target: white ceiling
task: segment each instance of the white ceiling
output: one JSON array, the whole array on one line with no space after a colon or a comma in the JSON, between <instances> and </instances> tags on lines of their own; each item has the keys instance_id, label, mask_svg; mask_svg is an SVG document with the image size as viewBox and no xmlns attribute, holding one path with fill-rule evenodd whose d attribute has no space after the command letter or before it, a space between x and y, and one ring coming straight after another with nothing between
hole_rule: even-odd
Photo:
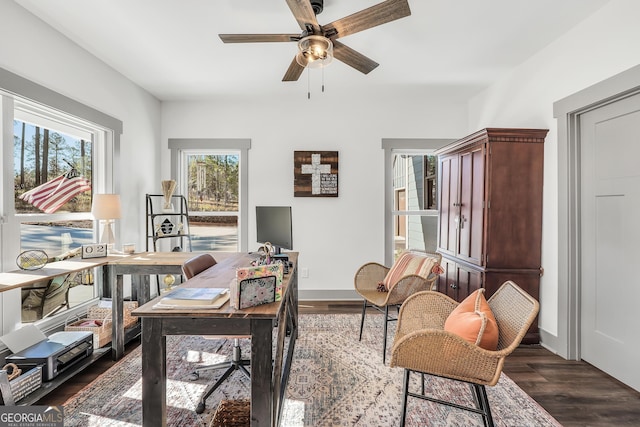
<instances>
[{"instance_id":1,"label":"white ceiling","mask_svg":"<svg viewBox=\"0 0 640 427\"><path fill-rule=\"evenodd\" d=\"M283 85L298 86L302 92L308 88L306 71L297 82L281 82L282 78L296 52L296 43L225 44L217 37L218 33L299 33L300 29L284 0L14 0L19 4L85 49L161 100L206 99L222 95L284 91ZM340 90L428 86L448 91L454 96L471 96L552 42L610 0L409 0L412 16L344 37L340 41L379 63L379 67L366 76L336 60L323 71L326 84ZM325 0L324 9L317 21L322 25L376 4L382 0Z\"/></svg>"}]
</instances>

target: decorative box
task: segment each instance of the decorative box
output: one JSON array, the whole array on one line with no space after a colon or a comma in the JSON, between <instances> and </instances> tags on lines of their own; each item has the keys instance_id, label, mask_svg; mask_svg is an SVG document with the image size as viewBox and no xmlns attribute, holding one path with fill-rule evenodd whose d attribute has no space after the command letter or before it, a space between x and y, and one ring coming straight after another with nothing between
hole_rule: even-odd
<instances>
[{"instance_id":1,"label":"decorative box","mask_svg":"<svg viewBox=\"0 0 640 427\"><path fill-rule=\"evenodd\" d=\"M8 382L10 390L7 394L5 387L2 387L2 400L5 405L12 400L16 403L36 390L42 385L42 366L37 366L22 374L16 378L9 381Z\"/></svg>"},{"instance_id":2,"label":"decorative box","mask_svg":"<svg viewBox=\"0 0 640 427\"><path fill-rule=\"evenodd\" d=\"M236 279L231 283L230 291L231 307L238 309L242 309L264 304L280 301L282 293L283 267L281 263L236 269Z\"/></svg>"},{"instance_id":3,"label":"decorative box","mask_svg":"<svg viewBox=\"0 0 640 427\"><path fill-rule=\"evenodd\" d=\"M236 278L238 282L245 279L262 277L275 276L276 278L276 290L275 301L279 301L282 296L282 288L284 273L284 267L282 263L278 262L273 264L261 265L251 267L239 268L236 271Z\"/></svg>"},{"instance_id":4,"label":"decorative box","mask_svg":"<svg viewBox=\"0 0 640 427\"><path fill-rule=\"evenodd\" d=\"M238 283L238 308L243 309L263 304L275 302L276 286L276 276L267 276L265 277L249 278L242 280Z\"/></svg>"}]
</instances>

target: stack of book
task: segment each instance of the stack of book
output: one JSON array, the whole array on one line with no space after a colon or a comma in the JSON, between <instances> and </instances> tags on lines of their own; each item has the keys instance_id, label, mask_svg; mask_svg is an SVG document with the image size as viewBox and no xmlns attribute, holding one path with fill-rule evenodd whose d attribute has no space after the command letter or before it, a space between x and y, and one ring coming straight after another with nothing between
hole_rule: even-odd
<instances>
[{"instance_id":1,"label":"stack of book","mask_svg":"<svg viewBox=\"0 0 640 427\"><path fill-rule=\"evenodd\" d=\"M229 299L229 288L192 288L180 287L171 291L161 298L159 302L154 305L154 308L167 309L178 308L201 309L216 309L222 307Z\"/></svg>"}]
</instances>

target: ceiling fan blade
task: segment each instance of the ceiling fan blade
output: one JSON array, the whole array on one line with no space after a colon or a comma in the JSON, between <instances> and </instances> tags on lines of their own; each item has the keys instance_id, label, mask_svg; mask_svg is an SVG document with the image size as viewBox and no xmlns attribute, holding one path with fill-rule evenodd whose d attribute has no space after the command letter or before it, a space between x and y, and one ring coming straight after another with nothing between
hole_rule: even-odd
<instances>
[{"instance_id":1,"label":"ceiling fan blade","mask_svg":"<svg viewBox=\"0 0 640 427\"><path fill-rule=\"evenodd\" d=\"M300 27L304 31L308 29L307 26L310 25L313 29L313 33L316 34L320 32L320 27L317 21L316 16L311 5L310 0L286 0L289 7Z\"/></svg>"},{"instance_id":2,"label":"ceiling fan blade","mask_svg":"<svg viewBox=\"0 0 640 427\"><path fill-rule=\"evenodd\" d=\"M346 36L370 28L402 18L411 15L408 0L388 0L323 26L323 31L326 36L332 39Z\"/></svg>"},{"instance_id":3,"label":"ceiling fan blade","mask_svg":"<svg viewBox=\"0 0 640 427\"><path fill-rule=\"evenodd\" d=\"M337 41L333 41L334 45L333 53L335 58L341 61L359 71L365 74L367 74L377 67L379 64L358 52L351 48Z\"/></svg>"},{"instance_id":4,"label":"ceiling fan blade","mask_svg":"<svg viewBox=\"0 0 640 427\"><path fill-rule=\"evenodd\" d=\"M290 42L297 41L301 38L299 34L219 34L220 39L225 43L238 43L271 42Z\"/></svg>"},{"instance_id":5,"label":"ceiling fan blade","mask_svg":"<svg viewBox=\"0 0 640 427\"><path fill-rule=\"evenodd\" d=\"M305 68L297 63L295 56L286 72L282 80L283 81L297 81L301 75Z\"/></svg>"}]
</instances>

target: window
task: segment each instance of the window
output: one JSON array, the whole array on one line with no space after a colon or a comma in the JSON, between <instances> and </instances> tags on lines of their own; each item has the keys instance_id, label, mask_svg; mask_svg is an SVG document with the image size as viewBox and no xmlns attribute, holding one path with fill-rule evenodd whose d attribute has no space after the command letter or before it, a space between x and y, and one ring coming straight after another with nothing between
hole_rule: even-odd
<instances>
[{"instance_id":1,"label":"window","mask_svg":"<svg viewBox=\"0 0 640 427\"><path fill-rule=\"evenodd\" d=\"M434 154L435 150L451 142L451 140L435 139L383 139L382 144L385 154L385 264L390 266L399 253L406 249L418 249L434 252L437 247L437 229L438 217L437 196L438 192L437 171L437 158Z\"/></svg>"},{"instance_id":2,"label":"window","mask_svg":"<svg viewBox=\"0 0 640 427\"><path fill-rule=\"evenodd\" d=\"M187 184L182 193L187 195L187 201L189 209L189 221L192 238L192 251L227 251L234 252L238 251L239 176L240 156L239 152L220 152L216 151L198 152L184 151L185 174L180 181Z\"/></svg>"},{"instance_id":3,"label":"window","mask_svg":"<svg viewBox=\"0 0 640 427\"><path fill-rule=\"evenodd\" d=\"M2 140L2 209L6 223L3 229L1 252L3 271L15 269L17 255L26 250L43 250L51 261L69 255L83 244L95 241L94 221L90 212L93 193L113 192L115 188L111 171L122 127L121 122L0 68L0 97ZM82 311L88 302L99 296L99 283L94 283L92 270L55 281L35 284L32 288L16 291L22 296L5 293L0 300L4 311L11 304L10 313L21 313L23 322L39 321L46 327L58 324L71 313ZM49 298L55 296L55 304L48 298L43 298L46 285ZM64 293L68 285L69 290L66 296L58 301L59 294ZM29 100L18 95L23 91L30 94ZM46 99L49 105L40 104L37 99ZM18 311L13 308L19 300L21 305ZM53 316L64 311L68 311L60 316ZM13 323L18 319L7 319Z\"/></svg>"},{"instance_id":4,"label":"window","mask_svg":"<svg viewBox=\"0 0 640 427\"><path fill-rule=\"evenodd\" d=\"M436 251L437 227L437 208L436 204L437 184L436 178L437 158L433 155L402 153L394 152L393 157L393 183L394 205L393 217L394 225L394 257L406 249L420 249L432 252Z\"/></svg>"},{"instance_id":5,"label":"window","mask_svg":"<svg viewBox=\"0 0 640 427\"><path fill-rule=\"evenodd\" d=\"M89 214L91 210L92 153L93 145L89 135L79 131L79 137L52 128L23 108L16 108L15 115L23 120L14 119L14 153L13 157L14 179L14 204L16 215L20 221L20 250L43 249L51 258L59 256L83 244L94 242L92 218ZM60 216L65 216L65 220L57 220Z\"/></svg>"},{"instance_id":6,"label":"window","mask_svg":"<svg viewBox=\"0 0 640 427\"><path fill-rule=\"evenodd\" d=\"M175 194L182 194L187 198L190 217L189 223L192 236L192 247L194 251L247 251L248 195L247 187L248 177L247 158L251 143L250 139L169 139L169 147L171 151L171 175L177 182L178 188Z\"/></svg>"},{"instance_id":7,"label":"window","mask_svg":"<svg viewBox=\"0 0 640 427\"><path fill-rule=\"evenodd\" d=\"M105 158L104 132L81 120L24 100L16 99L14 103L13 139L14 207L13 223L17 225L20 252L30 250L43 250L51 261L74 255L81 245L96 241L93 218L91 214L92 188L100 188L99 182L104 182L105 171L103 167L94 168L94 158ZM91 270L68 278L63 285L69 288L67 299L61 298L62 304L49 305L41 304L47 283L36 284L35 289L23 289L22 294L22 322L36 321L64 310L84 303L97 297L98 291ZM94 155L98 150L103 156Z\"/></svg>"}]
</instances>

